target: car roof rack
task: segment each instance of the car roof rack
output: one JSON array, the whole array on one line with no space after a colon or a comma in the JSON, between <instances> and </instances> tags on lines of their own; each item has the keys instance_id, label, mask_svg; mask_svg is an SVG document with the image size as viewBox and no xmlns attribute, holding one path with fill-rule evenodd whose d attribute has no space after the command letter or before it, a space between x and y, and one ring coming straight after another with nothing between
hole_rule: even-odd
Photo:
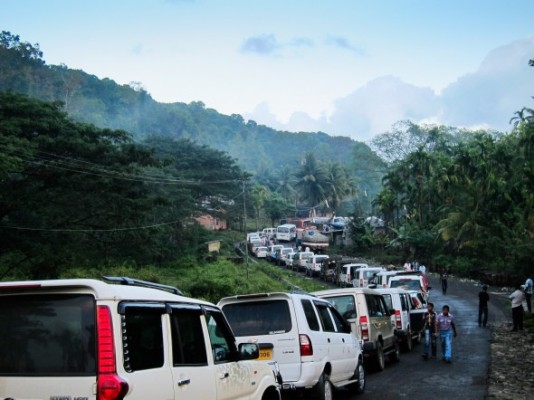
<instances>
[{"instance_id":1,"label":"car roof rack","mask_svg":"<svg viewBox=\"0 0 534 400\"><path fill-rule=\"evenodd\" d=\"M144 287L149 288L157 289L167 291L177 295L183 296L182 291L175 287L141 280L133 278L126 277L122 277L102 276L103 279L109 282L116 283L123 285Z\"/></svg>"}]
</instances>

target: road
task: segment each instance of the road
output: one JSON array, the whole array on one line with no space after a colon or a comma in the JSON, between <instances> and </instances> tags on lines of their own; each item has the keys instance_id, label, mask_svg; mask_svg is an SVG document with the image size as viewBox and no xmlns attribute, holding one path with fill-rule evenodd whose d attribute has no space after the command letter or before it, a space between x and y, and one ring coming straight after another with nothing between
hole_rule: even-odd
<instances>
[{"instance_id":1,"label":"road","mask_svg":"<svg viewBox=\"0 0 534 400\"><path fill-rule=\"evenodd\" d=\"M425 361L421 358L423 343L416 345L410 353L402 353L400 363L388 363L384 372L370 372L367 376L366 391L360 395L350 395L344 388L336 392L335 398L339 400L366 399L401 399L420 400L454 398L470 400L484 399L487 391L487 379L490 362L491 325L510 319L502 299L503 295L489 288L490 299L488 327L478 327L478 293L481 289L471 282L450 277L446 295L441 293L439 278L435 275L429 275L432 290L430 301L434 303L436 311L441 311L442 306L447 304L456 320L458 335L453 341L453 354L452 363L448 364L439 360L440 348L438 343L438 359ZM288 399L294 396L283 396Z\"/></svg>"}]
</instances>

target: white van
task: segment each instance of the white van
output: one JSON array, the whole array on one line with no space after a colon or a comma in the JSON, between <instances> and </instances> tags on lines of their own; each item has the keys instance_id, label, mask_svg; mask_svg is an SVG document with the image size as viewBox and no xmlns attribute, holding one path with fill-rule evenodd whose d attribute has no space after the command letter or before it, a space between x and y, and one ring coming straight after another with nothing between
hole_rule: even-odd
<instances>
[{"instance_id":1,"label":"white van","mask_svg":"<svg viewBox=\"0 0 534 400\"><path fill-rule=\"evenodd\" d=\"M365 384L365 374L360 340L351 334L351 327L328 301L303 293L259 293L257 294L227 297L220 300L219 304L228 320L238 343L258 343L260 350L260 359L278 363L283 381L283 389L297 389L305 398L332 399L332 387L346 387L355 394L363 392Z\"/></svg>"},{"instance_id":2,"label":"white van","mask_svg":"<svg viewBox=\"0 0 534 400\"><path fill-rule=\"evenodd\" d=\"M339 286L344 287L353 286L353 280L355 276L355 271L360 268L369 268L368 264L362 263L349 263L341 266L339 276Z\"/></svg>"},{"instance_id":3,"label":"white van","mask_svg":"<svg viewBox=\"0 0 534 400\"><path fill-rule=\"evenodd\" d=\"M306 271L306 260L307 260L314 256L314 253L310 251L300 251L293 256L292 269L299 271Z\"/></svg>"},{"instance_id":4,"label":"white van","mask_svg":"<svg viewBox=\"0 0 534 400\"><path fill-rule=\"evenodd\" d=\"M402 289L388 288L384 289L380 288L375 290L382 295L391 314L395 327L395 334L402 349L408 352L412 350L414 343L418 343L421 338L421 331L423 316L426 310L422 309L418 310L412 301L412 298L409 292Z\"/></svg>"},{"instance_id":5,"label":"white van","mask_svg":"<svg viewBox=\"0 0 534 400\"><path fill-rule=\"evenodd\" d=\"M276 234L277 228L271 227L269 228L264 228L262 231L262 235L268 239L271 239L276 237Z\"/></svg>"},{"instance_id":6,"label":"white van","mask_svg":"<svg viewBox=\"0 0 534 400\"><path fill-rule=\"evenodd\" d=\"M352 281L354 287L368 287L371 285L376 285L378 281L377 274L384 271L384 269L380 267L366 267L364 268L358 268L353 272Z\"/></svg>"},{"instance_id":7,"label":"white van","mask_svg":"<svg viewBox=\"0 0 534 400\"><path fill-rule=\"evenodd\" d=\"M297 230L296 225L292 224L285 224L278 226L276 232L276 237L277 241L285 241L287 242L292 241L296 239Z\"/></svg>"},{"instance_id":8,"label":"white van","mask_svg":"<svg viewBox=\"0 0 534 400\"><path fill-rule=\"evenodd\" d=\"M170 287L123 277L105 279L116 284L90 279L77 279L7 282L0 282L0 399L82 399L87 400L208 399L280 399L280 389L272 370L267 364L253 360L259 356L259 346L251 342L237 347L231 330L221 310L211 303L181 296L178 290Z\"/></svg>"},{"instance_id":9,"label":"white van","mask_svg":"<svg viewBox=\"0 0 534 400\"><path fill-rule=\"evenodd\" d=\"M325 260L329 259L329 256L324 254L315 254L309 258L305 260L306 275L313 277L315 276L319 276L321 272L322 262Z\"/></svg>"}]
</instances>

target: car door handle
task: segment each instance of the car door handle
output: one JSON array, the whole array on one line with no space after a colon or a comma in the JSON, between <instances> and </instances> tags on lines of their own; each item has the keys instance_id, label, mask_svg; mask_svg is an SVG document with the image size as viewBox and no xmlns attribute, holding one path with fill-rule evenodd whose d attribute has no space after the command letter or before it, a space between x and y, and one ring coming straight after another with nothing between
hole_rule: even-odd
<instances>
[{"instance_id":1,"label":"car door handle","mask_svg":"<svg viewBox=\"0 0 534 400\"><path fill-rule=\"evenodd\" d=\"M180 379L177 384L179 385L177 386L181 386L185 385L190 384L191 380L188 378L183 378L185 379Z\"/></svg>"},{"instance_id":2,"label":"car door handle","mask_svg":"<svg viewBox=\"0 0 534 400\"><path fill-rule=\"evenodd\" d=\"M227 372L219 374L219 379L225 379L229 377L229 373Z\"/></svg>"},{"instance_id":3,"label":"car door handle","mask_svg":"<svg viewBox=\"0 0 534 400\"><path fill-rule=\"evenodd\" d=\"M331 341L330 338L327 339L328 343L332 342Z\"/></svg>"}]
</instances>

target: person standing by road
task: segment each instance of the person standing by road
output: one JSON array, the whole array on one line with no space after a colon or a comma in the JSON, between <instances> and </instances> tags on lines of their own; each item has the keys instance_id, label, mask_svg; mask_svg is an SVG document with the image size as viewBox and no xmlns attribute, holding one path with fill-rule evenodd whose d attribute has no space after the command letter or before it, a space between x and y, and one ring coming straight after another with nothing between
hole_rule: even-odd
<instances>
[{"instance_id":1,"label":"person standing by road","mask_svg":"<svg viewBox=\"0 0 534 400\"><path fill-rule=\"evenodd\" d=\"M489 295L487 292L488 286L484 285L478 295L479 297L479 303L478 322L478 326L481 327L481 326L486 327L487 322L488 318L488 309Z\"/></svg>"},{"instance_id":2,"label":"person standing by road","mask_svg":"<svg viewBox=\"0 0 534 400\"><path fill-rule=\"evenodd\" d=\"M449 313L450 308L447 304L442 307L442 312L437 316L436 321L436 334L439 334L442 356L442 360L448 363L451 363L452 351L452 338L457 336L457 332L455 322L453 315Z\"/></svg>"},{"instance_id":3,"label":"person standing by road","mask_svg":"<svg viewBox=\"0 0 534 400\"><path fill-rule=\"evenodd\" d=\"M443 271L440 278L441 278L442 293L445 295L447 290L448 284L448 276L446 270L443 270Z\"/></svg>"},{"instance_id":4,"label":"person standing by road","mask_svg":"<svg viewBox=\"0 0 534 400\"><path fill-rule=\"evenodd\" d=\"M527 306L528 313L532 315L532 306L531 301L534 287L533 289L534 284L532 278L528 277L525 283L525 294Z\"/></svg>"},{"instance_id":5,"label":"person standing by road","mask_svg":"<svg viewBox=\"0 0 534 400\"><path fill-rule=\"evenodd\" d=\"M423 316L424 325L423 326L423 332L425 339L424 352L422 356L426 361L431 353L430 358L436 358L437 348L436 318L436 313L434 310L434 304L428 301L427 306L427 311Z\"/></svg>"},{"instance_id":6,"label":"person standing by road","mask_svg":"<svg viewBox=\"0 0 534 400\"><path fill-rule=\"evenodd\" d=\"M521 285L516 285L515 290L509 297L513 303L511 305L512 309L513 331L523 330L523 315L524 313L523 304L522 304L525 299L525 293L521 289Z\"/></svg>"}]
</instances>

